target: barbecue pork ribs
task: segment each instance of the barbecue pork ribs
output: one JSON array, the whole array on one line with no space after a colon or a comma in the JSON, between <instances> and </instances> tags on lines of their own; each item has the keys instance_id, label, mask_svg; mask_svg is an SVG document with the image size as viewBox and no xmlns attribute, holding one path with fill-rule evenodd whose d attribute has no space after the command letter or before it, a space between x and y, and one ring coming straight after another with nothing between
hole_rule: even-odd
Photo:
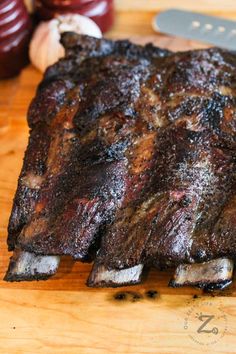
<instances>
[{"instance_id":1,"label":"barbecue pork ribs","mask_svg":"<svg viewBox=\"0 0 236 354\"><path fill-rule=\"evenodd\" d=\"M47 70L29 109L28 116L30 135L9 224L8 248L13 254L5 279L10 281L44 279L56 273L61 255L69 255L80 261L95 261L88 282L88 286L116 286L141 282L143 270L152 267L162 268L178 267L170 285L177 286L188 284L211 288L223 288L231 282L236 249L236 205L235 188L236 152L236 55L218 48L175 53L157 48L150 44L143 47L124 41L113 41L68 33L63 33L62 42L66 50L66 56Z\"/></svg>"}]
</instances>

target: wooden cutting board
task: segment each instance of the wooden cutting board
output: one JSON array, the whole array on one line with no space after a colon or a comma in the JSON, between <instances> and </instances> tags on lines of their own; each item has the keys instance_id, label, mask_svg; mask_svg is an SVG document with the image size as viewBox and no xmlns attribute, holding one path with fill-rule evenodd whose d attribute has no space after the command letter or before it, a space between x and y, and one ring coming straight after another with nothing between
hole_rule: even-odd
<instances>
[{"instance_id":1,"label":"wooden cutting board","mask_svg":"<svg viewBox=\"0 0 236 354\"><path fill-rule=\"evenodd\" d=\"M28 130L25 118L28 106L42 75L32 67L28 67L22 73L19 79L12 81L8 88L5 83L4 96L0 96L0 104L8 101L9 107L7 115L0 116L4 122L10 117L11 125L0 129L0 202L1 211L0 228L1 232L0 285L0 353L58 353L99 354L183 353L236 353L236 289L234 284L230 289L213 296L193 288L173 289L167 287L172 272L151 271L142 285L117 289L91 289L84 286L91 267L87 264L75 263L68 257L62 260L58 274L48 281L34 282L8 283L2 281L8 262L9 255L6 248L7 225L18 176L21 169L23 154L27 144ZM148 38L133 37L134 41L142 43L153 40L157 45L175 50L182 50L203 47L203 45L185 40L156 35Z\"/></svg>"}]
</instances>

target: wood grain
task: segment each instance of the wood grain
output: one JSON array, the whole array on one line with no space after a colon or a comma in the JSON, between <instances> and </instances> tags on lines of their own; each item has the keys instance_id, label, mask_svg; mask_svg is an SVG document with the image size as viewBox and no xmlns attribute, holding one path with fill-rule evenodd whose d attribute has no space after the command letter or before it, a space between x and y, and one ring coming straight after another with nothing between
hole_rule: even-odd
<instances>
[{"instance_id":1,"label":"wood grain","mask_svg":"<svg viewBox=\"0 0 236 354\"><path fill-rule=\"evenodd\" d=\"M1 213L0 226L0 245L1 249L0 266L0 353L53 353L105 354L112 353L122 354L167 353L202 353L236 353L236 289L234 285L228 290L213 297L193 288L173 289L166 287L173 271L159 272L152 270L142 285L118 289L89 289L84 285L92 265L75 263L68 257L63 258L58 274L54 278L43 282L6 283L2 281L8 262L9 255L6 248L7 224L24 152L27 145L28 129L25 118L28 105L42 76L30 65L22 73L20 77L0 83L0 116L6 124L5 117L11 121L8 128L0 129L0 206ZM176 50L180 50L203 46L201 44L165 36L154 35L150 25L151 13L136 12L135 18L127 12L118 13L113 31L108 33L108 37L129 37L138 42L154 41L158 45ZM220 330L217 335L204 333L198 334L197 330L201 322L195 316L200 312L214 316L210 327L215 326ZM146 293L151 290L157 291L152 298ZM216 342L208 345L209 339ZM124 294L116 298L121 290Z\"/></svg>"},{"instance_id":2,"label":"wood grain","mask_svg":"<svg viewBox=\"0 0 236 354\"><path fill-rule=\"evenodd\" d=\"M207 12L213 14L217 13L220 14L228 14L231 18L235 18L236 14L235 15L236 9L235 0L201 0L195 1L183 0L179 1L173 0L146 0L148 1L140 0L115 0L115 5L117 10L122 11L146 11L144 12L153 11L160 11L165 10L171 8L176 8L185 10L194 11Z\"/></svg>"},{"instance_id":3,"label":"wood grain","mask_svg":"<svg viewBox=\"0 0 236 354\"><path fill-rule=\"evenodd\" d=\"M148 300L142 291L143 298L137 301L115 302L109 293L104 291L97 291L92 294L85 290L76 292L64 291L59 292L53 291L24 291L16 290L12 292L2 290L0 294L1 317L0 328L1 353L33 353L104 354L179 353L202 353L203 348L205 353L235 353L234 340L233 336L236 330L235 318L236 311L229 298L213 298L208 302L216 309L222 309L227 319L227 329L222 338L214 345L209 346L194 343L190 336L195 336L196 327L193 316L189 316L188 329L184 329L186 315L194 309L208 307L202 299L191 299L187 296L176 296L164 295L155 300ZM224 332L226 327L224 323L218 320L216 323Z\"/></svg>"}]
</instances>

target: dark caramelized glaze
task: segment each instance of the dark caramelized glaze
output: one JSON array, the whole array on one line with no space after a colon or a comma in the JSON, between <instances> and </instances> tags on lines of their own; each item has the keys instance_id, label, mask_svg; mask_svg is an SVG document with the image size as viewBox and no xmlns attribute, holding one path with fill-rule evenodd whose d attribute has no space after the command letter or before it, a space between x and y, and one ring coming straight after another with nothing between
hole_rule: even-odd
<instances>
[{"instance_id":1,"label":"dark caramelized glaze","mask_svg":"<svg viewBox=\"0 0 236 354\"><path fill-rule=\"evenodd\" d=\"M149 45L142 47L123 41L114 42L66 33L62 40L67 52L66 57L48 69L29 110L28 119L31 130L29 145L27 149L10 220L8 244L11 251L17 246L24 250L38 254L69 254L76 259L89 260L96 256L96 263L108 269L121 269L143 264L148 266L165 267L186 263L205 261L223 256L234 258L236 254L235 221L235 195L236 121L235 117L236 55L216 48L178 53L172 53Z\"/></svg>"}]
</instances>

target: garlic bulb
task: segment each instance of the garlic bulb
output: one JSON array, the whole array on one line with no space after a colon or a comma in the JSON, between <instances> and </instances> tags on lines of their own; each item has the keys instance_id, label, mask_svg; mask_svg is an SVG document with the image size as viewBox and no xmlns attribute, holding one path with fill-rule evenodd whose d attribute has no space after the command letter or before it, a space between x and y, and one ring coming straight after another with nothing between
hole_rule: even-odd
<instances>
[{"instance_id":1,"label":"garlic bulb","mask_svg":"<svg viewBox=\"0 0 236 354\"><path fill-rule=\"evenodd\" d=\"M60 16L47 22L43 22L39 25L34 33L33 37L31 41L29 51L30 59L33 65L41 71L44 72L46 68L50 65L54 64L58 59L63 57L65 54L64 48L60 43L60 37L61 33L68 31L72 31L81 34L86 34L98 38L102 37L102 33L96 23L89 18L81 15L75 14L66 15Z\"/></svg>"}]
</instances>

